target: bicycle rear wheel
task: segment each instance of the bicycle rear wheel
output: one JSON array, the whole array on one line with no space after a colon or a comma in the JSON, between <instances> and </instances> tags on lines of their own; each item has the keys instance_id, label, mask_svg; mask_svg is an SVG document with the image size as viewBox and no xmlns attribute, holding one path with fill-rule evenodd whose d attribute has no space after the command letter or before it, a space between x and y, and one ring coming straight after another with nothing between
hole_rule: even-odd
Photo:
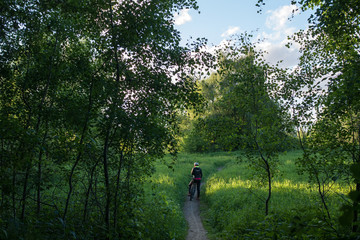
<instances>
[{"instance_id":1,"label":"bicycle rear wheel","mask_svg":"<svg viewBox=\"0 0 360 240\"><path fill-rule=\"evenodd\" d=\"M193 198L194 198L196 190L196 183L192 183L190 191L190 200L191 202Z\"/></svg>"}]
</instances>

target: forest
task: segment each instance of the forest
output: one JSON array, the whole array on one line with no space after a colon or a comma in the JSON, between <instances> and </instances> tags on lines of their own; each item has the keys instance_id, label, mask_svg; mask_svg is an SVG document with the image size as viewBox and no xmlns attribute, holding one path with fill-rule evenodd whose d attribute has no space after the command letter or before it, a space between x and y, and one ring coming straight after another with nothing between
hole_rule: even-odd
<instances>
[{"instance_id":1,"label":"forest","mask_svg":"<svg viewBox=\"0 0 360 240\"><path fill-rule=\"evenodd\" d=\"M182 47L180 34L174 25L174 14L184 9L200 9L195 0L2 0L0 7L0 239L185 239L187 227L181 211L189 178L189 166L198 158L207 173L201 214L210 239L360 239L360 4L360 0L288 0L298 7L298 11L315 11L308 20L310 28L288 37L302 48L298 67L289 69L267 63L263 51L257 47L260 42L247 32L234 36L214 52L202 51L208 40L199 38ZM260 12L268 0L253 0Z\"/></svg>"}]
</instances>

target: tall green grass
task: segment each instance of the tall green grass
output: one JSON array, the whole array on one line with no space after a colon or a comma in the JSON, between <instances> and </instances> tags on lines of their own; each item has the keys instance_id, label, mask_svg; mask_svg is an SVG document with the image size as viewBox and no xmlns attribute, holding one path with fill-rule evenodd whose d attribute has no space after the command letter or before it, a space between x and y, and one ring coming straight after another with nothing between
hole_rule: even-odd
<instances>
[{"instance_id":1,"label":"tall green grass","mask_svg":"<svg viewBox=\"0 0 360 240\"><path fill-rule=\"evenodd\" d=\"M201 200L202 218L211 239L336 239L340 237L334 231L343 231L337 223L337 219L340 214L339 208L343 202L343 196L349 191L349 187L346 183L334 182L326 199L332 219L327 219L315 184L309 183L308 177L297 173L295 162L297 158L301 156L301 152L294 151L279 156L280 164L278 173L273 180L271 202L268 216L265 216L265 198L267 194L267 187L258 183L257 173L249 169L246 162L238 162L238 153L179 154L177 161L173 165L170 156L156 163L156 173L149 179L145 189L147 206L145 212L146 220L150 225L148 239L185 239L187 228L186 222L182 213L183 204L187 194L190 177L190 171L195 161L199 162L204 174ZM168 168L169 164L173 168Z\"/></svg>"},{"instance_id":2,"label":"tall green grass","mask_svg":"<svg viewBox=\"0 0 360 240\"><path fill-rule=\"evenodd\" d=\"M179 154L175 163L169 155L163 159L156 162L155 167L156 170L152 177L148 179L148 182L145 186L145 195L144 218L148 227L148 232L144 235L144 239L185 239L187 231L187 224L184 218L182 209L188 192L188 184L191 180L191 176L190 172L194 162L199 162L203 172L204 177L204 181L220 167L226 165L233 157L228 154Z\"/></svg>"},{"instance_id":3,"label":"tall green grass","mask_svg":"<svg viewBox=\"0 0 360 240\"><path fill-rule=\"evenodd\" d=\"M280 156L279 174L274 179L272 185L272 195L270 203L269 215L265 217L265 198L267 194L267 187L261 185L252 177L257 174L248 169L246 163L237 163L235 159L227 163L222 170L215 173L209 178L206 184L206 210L204 207L204 216L206 220L206 225L212 239L330 239L339 237L336 231L341 232L337 223L337 219L339 215L339 208L343 202L342 196L350 190L346 184L338 183L333 184L326 200L329 208L332 219L327 219L317 191L318 186L309 183L306 175L297 175L295 160L300 156L301 152L292 152Z\"/></svg>"}]
</instances>

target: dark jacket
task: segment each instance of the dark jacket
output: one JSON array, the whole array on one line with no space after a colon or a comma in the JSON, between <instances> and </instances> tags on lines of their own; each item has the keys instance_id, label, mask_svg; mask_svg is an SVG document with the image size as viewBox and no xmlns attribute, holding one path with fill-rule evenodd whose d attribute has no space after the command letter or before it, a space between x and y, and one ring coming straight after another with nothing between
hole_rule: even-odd
<instances>
[{"instance_id":1,"label":"dark jacket","mask_svg":"<svg viewBox=\"0 0 360 240\"><path fill-rule=\"evenodd\" d=\"M193 175L193 178L196 180L201 180L202 176L202 171L200 167L193 167L191 171L191 175Z\"/></svg>"}]
</instances>

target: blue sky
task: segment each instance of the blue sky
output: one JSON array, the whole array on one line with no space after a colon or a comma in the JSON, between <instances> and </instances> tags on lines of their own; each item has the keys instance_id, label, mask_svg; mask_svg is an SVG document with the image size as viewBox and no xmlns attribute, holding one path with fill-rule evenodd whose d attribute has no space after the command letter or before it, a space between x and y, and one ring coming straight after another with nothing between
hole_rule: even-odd
<instances>
[{"instance_id":1,"label":"blue sky","mask_svg":"<svg viewBox=\"0 0 360 240\"><path fill-rule=\"evenodd\" d=\"M256 12L260 9L255 6L258 0L198 0L199 9L200 13L194 10L184 10L175 16L175 22L176 28L180 31L182 38L182 44L185 44L190 37L196 38L199 37L204 37L208 39L208 48L221 44L221 42L229 38L231 34L241 33L246 31L253 34L256 38L264 39L264 42L259 47L269 52L266 58L269 62L274 63L279 60L284 60L283 66L288 67L296 65L298 56L298 46L294 45L291 49L284 47L287 37L300 29L306 29L308 25L307 20L311 12L296 12L292 19L292 11L295 7L290 4L291 0L266 0L266 5L262 7L262 14Z\"/></svg>"}]
</instances>

